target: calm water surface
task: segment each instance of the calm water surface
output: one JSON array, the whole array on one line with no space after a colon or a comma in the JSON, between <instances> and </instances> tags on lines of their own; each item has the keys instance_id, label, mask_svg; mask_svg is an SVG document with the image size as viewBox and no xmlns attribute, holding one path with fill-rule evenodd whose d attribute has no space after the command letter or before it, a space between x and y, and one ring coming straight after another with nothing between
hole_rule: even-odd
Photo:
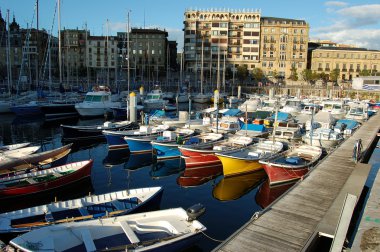
<instances>
[{"instance_id":1,"label":"calm water surface","mask_svg":"<svg viewBox=\"0 0 380 252\"><path fill-rule=\"evenodd\" d=\"M95 160L90 181L86 181L58 192L51 193L40 198L30 197L25 200L9 203L0 201L0 212L7 211L50 202L56 198L60 200L84 196L90 192L94 194L99 194L131 188L162 186L164 191L161 203L161 209L180 207L187 208L197 203L202 203L206 208L206 213L198 219L208 228L206 234L216 239L224 240L251 218L254 213L263 209L256 201L257 196L262 204L266 205L271 200L268 190L263 191L262 196L258 195L259 187L266 178L264 172L241 177L237 177L231 180L224 180L222 176L214 178L186 178L180 176L184 168L184 161L180 159L153 164L151 154L137 155L130 155L124 152L108 152L107 143L100 141L75 144L67 162L73 162L90 159ZM62 142L60 124L47 124L41 119L34 119L18 118L12 115L0 115L0 144L8 144L24 142L31 142L35 145L41 145L43 150L47 150L59 147L66 144ZM199 242L189 250L210 251L219 244L203 236ZM64 124L81 125L102 124L104 119L79 120L65 121Z\"/></svg>"}]
</instances>

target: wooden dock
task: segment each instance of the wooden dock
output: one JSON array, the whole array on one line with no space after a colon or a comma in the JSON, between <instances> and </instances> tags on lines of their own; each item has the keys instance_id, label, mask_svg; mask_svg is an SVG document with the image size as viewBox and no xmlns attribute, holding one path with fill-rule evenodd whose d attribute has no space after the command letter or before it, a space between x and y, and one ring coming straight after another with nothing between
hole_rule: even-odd
<instances>
[{"instance_id":1,"label":"wooden dock","mask_svg":"<svg viewBox=\"0 0 380 252\"><path fill-rule=\"evenodd\" d=\"M364 159L368 158L370 151L376 143L380 122L380 114L377 114L356 131L354 135L344 142L316 166L303 180L298 182L291 190L260 213L259 217L248 222L214 250L223 252L242 251L306 251L315 244L319 236L333 237L338 224L340 213L347 193L355 195L359 198L370 169L370 165L361 163L357 164L352 159L354 145L357 139L362 139L364 154Z\"/></svg>"},{"instance_id":2,"label":"wooden dock","mask_svg":"<svg viewBox=\"0 0 380 252\"><path fill-rule=\"evenodd\" d=\"M380 211L379 207L380 201L380 173L377 173L369 195L357 232L355 236L351 251L380 251Z\"/></svg>"}]
</instances>

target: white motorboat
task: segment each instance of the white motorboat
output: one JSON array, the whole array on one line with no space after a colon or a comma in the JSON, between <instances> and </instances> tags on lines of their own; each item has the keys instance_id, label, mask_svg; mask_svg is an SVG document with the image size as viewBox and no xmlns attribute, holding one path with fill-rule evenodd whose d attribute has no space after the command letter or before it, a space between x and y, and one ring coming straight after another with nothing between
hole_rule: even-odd
<instances>
[{"instance_id":1,"label":"white motorboat","mask_svg":"<svg viewBox=\"0 0 380 252\"><path fill-rule=\"evenodd\" d=\"M83 102L75 104L75 108L80 115L84 117L89 117L102 116L107 113L112 111L111 107L120 107L120 102L113 101L111 92L107 87L103 86L98 86L100 87L95 87L93 91L87 93Z\"/></svg>"},{"instance_id":2,"label":"white motorboat","mask_svg":"<svg viewBox=\"0 0 380 252\"><path fill-rule=\"evenodd\" d=\"M322 102L322 110L320 111L330 112L333 117L338 120L344 118L346 114L346 112L343 101L337 100L339 101L326 101Z\"/></svg>"},{"instance_id":3,"label":"white motorboat","mask_svg":"<svg viewBox=\"0 0 380 252\"><path fill-rule=\"evenodd\" d=\"M309 132L305 135L303 137L303 141L308 144L314 146L322 147L328 149L332 148L336 146L344 139L342 134L334 131L335 130L329 129L323 129L319 128L317 129Z\"/></svg>"},{"instance_id":4,"label":"white motorboat","mask_svg":"<svg viewBox=\"0 0 380 252\"><path fill-rule=\"evenodd\" d=\"M261 106L261 102L260 98L256 97L251 97L242 104L238 107L241 111L246 112L254 112Z\"/></svg>"},{"instance_id":5,"label":"white motorboat","mask_svg":"<svg viewBox=\"0 0 380 252\"><path fill-rule=\"evenodd\" d=\"M313 118L313 127L314 129L318 128L327 129L331 129L336 122L336 118L330 113L332 112L328 112L321 110L323 111L319 111ZM307 121L306 122L305 126L306 130L310 130L311 120L311 119Z\"/></svg>"},{"instance_id":6,"label":"white motorboat","mask_svg":"<svg viewBox=\"0 0 380 252\"><path fill-rule=\"evenodd\" d=\"M164 100L162 90L158 89L154 89L156 90L153 90L147 94L145 100L144 98L143 104L145 109L163 109L164 107L168 102L168 100Z\"/></svg>"},{"instance_id":7,"label":"white motorboat","mask_svg":"<svg viewBox=\"0 0 380 252\"><path fill-rule=\"evenodd\" d=\"M272 138L274 134L275 139L285 140L290 141L294 141L302 139L302 133L301 129L297 123L288 123L286 122L282 123L280 122L273 132L272 133Z\"/></svg>"},{"instance_id":8,"label":"white motorboat","mask_svg":"<svg viewBox=\"0 0 380 252\"><path fill-rule=\"evenodd\" d=\"M186 248L192 245L202 234L207 229L199 221L195 220L195 216L205 211L203 207L194 207L193 210L186 210L179 208L148 212L93 220L77 222L63 223L56 225L49 226L34 230L17 237L10 241L11 245L22 251L67 251L71 250L84 251L116 250L117 249L125 251L148 251L152 250L169 251L178 251Z\"/></svg>"},{"instance_id":9,"label":"white motorboat","mask_svg":"<svg viewBox=\"0 0 380 252\"><path fill-rule=\"evenodd\" d=\"M302 110L302 101L298 99L290 99L286 101L284 107L279 111L284 112L292 114L294 116L298 115Z\"/></svg>"},{"instance_id":10,"label":"white motorboat","mask_svg":"<svg viewBox=\"0 0 380 252\"><path fill-rule=\"evenodd\" d=\"M355 120L361 122L368 120L368 104L362 103L353 103L349 104L350 108L345 117L346 119L350 119Z\"/></svg>"}]
</instances>

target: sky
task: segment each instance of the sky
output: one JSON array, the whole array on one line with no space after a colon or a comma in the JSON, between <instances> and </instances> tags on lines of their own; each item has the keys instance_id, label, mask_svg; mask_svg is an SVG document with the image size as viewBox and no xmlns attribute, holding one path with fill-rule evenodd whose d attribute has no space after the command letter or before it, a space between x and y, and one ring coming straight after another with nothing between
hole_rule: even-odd
<instances>
[{"instance_id":1,"label":"sky","mask_svg":"<svg viewBox=\"0 0 380 252\"><path fill-rule=\"evenodd\" d=\"M330 40L338 43L349 44L370 49L380 50L380 0L325 1L321 0L138 0L61 0L61 28L72 29L84 29L86 23L91 35L116 35L117 31L125 32L127 25L127 13L129 13L131 27L142 28L156 28L165 29L169 34L169 40L177 40L179 51L183 46L183 22L185 9L233 9L237 10L260 9L262 17L275 17L306 20L310 26L309 38L313 39ZM36 0L0 0L0 9L4 19L9 9L11 18L15 15L16 21L25 29L27 25L36 27ZM39 0L39 29L44 28L48 31L52 30L54 35L58 35L58 25L56 7L57 0Z\"/></svg>"}]
</instances>

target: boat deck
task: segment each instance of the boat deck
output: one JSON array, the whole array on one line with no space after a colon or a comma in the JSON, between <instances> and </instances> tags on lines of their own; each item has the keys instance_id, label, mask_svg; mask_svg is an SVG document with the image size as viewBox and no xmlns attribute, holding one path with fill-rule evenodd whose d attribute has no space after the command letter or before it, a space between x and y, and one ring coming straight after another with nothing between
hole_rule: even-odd
<instances>
[{"instance_id":1,"label":"boat deck","mask_svg":"<svg viewBox=\"0 0 380 252\"><path fill-rule=\"evenodd\" d=\"M366 204L362 218L359 224L358 230L354 239L353 244L351 248L352 251L380 251L380 213L379 209L380 199L380 174L378 171L374 180L368 200Z\"/></svg>"},{"instance_id":2,"label":"boat deck","mask_svg":"<svg viewBox=\"0 0 380 252\"><path fill-rule=\"evenodd\" d=\"M369 172L370 165L360 163L356 164L352 159L353 147L357 139L362 139L363 150L370 150L377 141L380 122L380 114L376 114L356 132L316 166L303 180L298 182L289 192L277 200L264 210L256 220L250 220L218 247L214 251L228 252L233 251L302 251L314 243L319 234L332 237L335 232L345 197L349 193L359 197L361 193ZM365 151L363 156L368 157L371 151Z\"/></svg>"}]
</instances>

